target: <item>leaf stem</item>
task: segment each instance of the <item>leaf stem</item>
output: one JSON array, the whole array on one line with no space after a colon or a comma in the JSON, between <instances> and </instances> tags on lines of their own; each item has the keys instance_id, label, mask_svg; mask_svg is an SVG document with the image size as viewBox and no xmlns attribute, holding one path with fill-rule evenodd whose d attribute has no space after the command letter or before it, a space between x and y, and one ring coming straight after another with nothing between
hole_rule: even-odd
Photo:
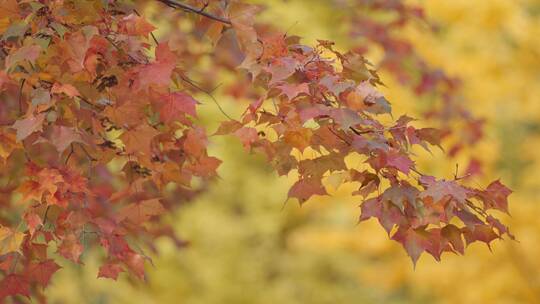
<instances>
[{"instance_id":1,"label":"leaf stem","mask_svg":"<svg viewBox=\"0 0 540 304\"><path fill-rule=\"evenodd\" d=\"M150 32L150 34L156 45L160 44L159 43L154 34L152 33L154 32ZM141 14L135 9L133 10L136 15L140 17L141 17Z\"/></svg>"}]
</instances>

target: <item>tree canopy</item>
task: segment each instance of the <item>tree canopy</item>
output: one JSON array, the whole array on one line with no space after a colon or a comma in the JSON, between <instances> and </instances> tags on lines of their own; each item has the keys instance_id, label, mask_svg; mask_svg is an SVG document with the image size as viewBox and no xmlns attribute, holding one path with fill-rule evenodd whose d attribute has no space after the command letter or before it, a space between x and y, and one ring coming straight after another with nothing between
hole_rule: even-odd
<instances>
[{"instance_id":1,"label":"tree canopy","mask_svg":"<svg viewBox=\"0 0 540 304\"><path fill-rule=\"evenodd\" d=\"M81 256L89 247L101 247L107 256L97 276L114 279L123 271L144 280L144 265L151 262L143 249L152 248L156 237L167 236L184 245L162 219L181 203L204 191L216 178L221 161L206 151L215 136L231 135L238 138L247 152L262 154L277 174L297 176L287 196L303 205L316 195L327 195L327 188L354 183L361 210L359 220L376 218L392 240L401 243L414 264L424 251L439 260L443 251L464 254L466 245L475 242L489 243L504 236L515 238L495 216L497 211L508 212L509 189L497 180L483 187L471 187L462 182L468 175L443 179L418 170L412 148L443 149L444 139L452 135L462 139L446 152L451 156L481 139L483 121L473 116L459 100L459 81L428 65L409 43L393 34L393 29L424 18L421 8L390 0L354 1L356 5L375 11L392 12L396 20L379 22L352 11L345 21L356 25L352 34L356 47L349 51L338 50L332 41L320 40L314 45L304 45L299 38L257 21L258 6L234 0L198 1L159 0L166 21L189 19L190 25L161 40L153 33L158 29L129 1L2 1L0 12L0 138L1 193L0 238L0 297L37 295L59 268L56 259L63 258L82 264ZM384 69L396 75L401 82L413 88L416 94L439 94L444 102L428 109L420 120L408 116L392 117L392 103L377 88L385 84L375 69ZM248 101L241 117L231 117L211 94L224 79L231 79L227 89L232 96ZM203 102L193 96L201 92L222 111L223 119L216 133L208 134L197 113ZM381 47L384 59L375 66L364 56L368 48ZM478 174L478 160L472 159L467 174ZM433 123L436 127L421 127L423 120Z\"/></svg>"}]
</instances>

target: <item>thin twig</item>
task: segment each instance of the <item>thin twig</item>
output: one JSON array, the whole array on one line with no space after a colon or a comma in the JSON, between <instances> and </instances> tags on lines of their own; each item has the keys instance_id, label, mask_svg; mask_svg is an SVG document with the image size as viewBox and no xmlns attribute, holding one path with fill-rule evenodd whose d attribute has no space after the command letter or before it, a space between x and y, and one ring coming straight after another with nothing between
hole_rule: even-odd
<instances>
[{"instance_id":1,"label":"thin twig","mask_svg":"<svg viewBox=\"0 0 540 304\"><path fill-rule=\"evenodd\" d=\"M26 81L26 80L24 77L21 81L20 87L19 90L18 103L19 101L19 114L22 115L22 92L24 85Z\"/></svg>"},{"instance_id":2,"label":"thin twig","mask_svg":"<svg viewBox=\"0 0 540 304\"><path fill-rule=\"evenodd\" d=\"M93 108L101 111L102 109L103 111L104 107L102 107L89 101L89 100L82 96L78 96L80 100L87 104Z\"/></svg>"},{"instance_id":3,"label":"thin twig","mask_svg":"<svg viewBox=\"0 0 540 304\"><path fill-rule=\"evenodd\" d=\"M194 83L194 81L182 75L180 75L181 80L189 84L198 90L202 91L204 93L212 99L212 100L216 105L222 114L226 117L231 120L236 120L231 117L231 116L227 114L215 98L211 93Z\"/></svg>"},{"instance_id":4,"label":"thin twig","mask_svg":"<svg viewBox=\"0 0 540 304\"><path fill-rule=\"evenodd\" d=\"M123 49L116 44L110 37L105 36L105 39L114 47L120 52L121 52L127 55L129 59L131 59L134 64L141 64L141 63Z\"/></svg>"},{"instance_id":5,"label":"thin twig","mask_svg":"<svg viewBox=\"0 0 540 304\"><path fill-rule=\"evenodd\" d=\"M67 165L70 159L74 152L74 148L73 144L70 144L70 151L66 158L65 163L63 164Z\"/></svg>"},{"instance_id":6,"label":"thin twig","mask_svg":"<svg viewBox=\"0 0 540 304\"><path fill-rule=\"evenodd\" d=\"M426 176L426 175L420 172L416 169L412 167L411 166L410 170L418 174L420 177L425 176Z\"/></svg>"},{"instance_id":7,"label":"thin twig","mask_svg":"<svg viewBox=\"0 0 540 304\"><path fill-rule=\"evenodd\" d=\"M466 205L473 209L474 210L481 215L485 217L489 216L488 215L486 212L479 207L475 205L474 204L473 202L468 199L466 199Z\"/></svg>"},{"instance_id":8,"label":"thin twig","mask_svg":"<svg viewBox=\"0 0 540 304\"><path fill-rule=\"evenodd\" d=\"M87 157L89 161L97 161L97 159L91 156L88 152L83 145L84 144L79 143L79 145L80 147Z\"/></svg>"},{"instance_id":9,"label":"thin twig","mask_svg":"<svg viewBox=\"0 0 540 304\"><path fill-rule=\"evenodd\" d=\"M50 205L48 205L45 211L44 216L42 227L46 225L48 218L48 213L50 209Z\"/></svg>"},{"instance_id":10,"label":"thin twig","mask_svg":"<svg viewBox=\"0 0 540 304\"><path fill-rule=\"evenodd\" d=\"M342 137L331 128L329 126L328 130L337 137L343 141L348 145L351 146L351 143Z\"/></svg>"},{"instance_id":11,"label":"thin twig","mask_svg":"<svg viewBox=\"0 0 540 304\"><path fill-rule=\"evenodd\" d=\"M19 254L16 253L15 256L15 260L11 266L10 271L10 273L14 273L16 269L16 267L19 261Z\"/></svg>"},{"instance_id":12,"label":"thin twig","mask_svg":"<svg viewBox=\"0 0 540 304\"><path fill-rule=\"evenodd\" d=\"M272 102L275 110L276 112L276 116L280 115L279 114L279 110L276 103L274 98L272 98Z\"/></svg>"},{"instance_id":13,"label":"thin twig","mask_svg":"<svg viewBox=\"0 0 540 304\"><path fill-rule=\"evenodd\" d=\"M403 129L407 127L405 126L396 126L394 127L386 128L379 130L374 129L364 130L360 131L355 129L352 127L349 128L357 135L367 134L372 133L382 133L386 131L396 130L399 129Z\"/></svg>"},{"instance_id":14,"label":"thin twig","mask_svg":"<svg viewBox=\"0 0 540 304\"><path fill-rule=\"evenodd\" d=\"M226 18L214 15L205 11L206 6L202 9L198 9L182 2L173 0L158 0L158 1L163 3L168 6L173 8L180 9L185 10L183 11L194 13L205 17L228 25L232 25L232 22Z\"/></svg>"},{"instance_id":15,"label":"thin twig","mask_svg":"<svg viewBox=\"0 0 540 304\"><path fill-rule=\"evenodd\" d=\"M159 43L154 34L152 33L154 32L150 32L150 34L156 45L160 44ZM141 17L141 14L135 9L133 10L136 15L140 17Z\"/></svg>"}]
</instances>

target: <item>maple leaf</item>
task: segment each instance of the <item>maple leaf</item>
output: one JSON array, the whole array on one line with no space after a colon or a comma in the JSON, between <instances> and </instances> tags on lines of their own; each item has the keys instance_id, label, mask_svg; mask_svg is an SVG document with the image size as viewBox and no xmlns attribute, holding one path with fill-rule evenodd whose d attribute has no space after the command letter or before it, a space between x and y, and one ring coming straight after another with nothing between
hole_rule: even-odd
<instances>
[{"instance_id":1,"label":"maple leaf","mask_svg":"<svg viewBox=\"0 0 540 304\"><path fill-rule=\"evenodd\" d=\"M99 34L97 27L88 25L81 28L80 30L66 33L62 46L65 50L63 57L62 57L68 64L71 72L76 73L82 71L87 67L85 63L88 50L91 45L92 38Z\"/></svg>"},{"instance_id":2,"label":"maple leaf","mask_svg":"<svg viewBox=\"0 0 540 304\"><path fill-rule=\"evenodd\" d=\"M144 105L131 99L121 104L116 104L106 108L105 113L110 120L116 124L120 126L135 126L139 125L141 121L145 118Z\"/></svg>"},{"instance_id":3,"label":"maple leaf","mask_svg":"<svg viewBox=\"0 0 540 304\"><path fill-rule=\"evenodd\" d=\"M293 197L298 199L301 204L308 200L308 199L314 195L326 195L327 193L325 189L320 180L312 178L306 179L301 179L296 182L291 188L288 193L289 198Z\"/></svg>"},{"instance_id":4,"label":"maple leaf","mask_svg":"<svg viewBox=\"0 0 540 304\"><path fill-rule=\"evenodd\" d=\"M16 258L18 258L17 253L14 253L6 255L3 256L3 260L4 261L0 262L0 270L6 273L8 273L12 267L12 266L15 260L16 262Z\"/></svg>"},{"instance_id":5,"label":"maple leaf","mask_svg":"<svg viewBox=\"0 0 540 304\"><path fill-rule=\"evenodd\" d=\"M177 120L187 114L193 117L197 116L195 107L197 103L197 101L187 94L182 92L175 92L162 97L164 101L160 110L160 117L164 123L169 123L174 120Z\"/></svg>"},{"instance_id":6,"label":"maple leaf","mask_svg":"<svg viewBox=\"0 0 540 304\"><path fill-rule=\"evenodd\" d=\"M62 256L74 262L79 263L80 261L80 257L84 249L82 245L75 234L71 233L66 236L58 248L58 253Z\"/></svg>"},{"instance_id":7,"label":"maple leaf","mask_svg":"<svg viewBox=\"0 0 540 304\"><path fill-rule=\"evenodd\" d=\"M18 190L24 195L22 201L26 201L29 199L34 199L40 202L44 195L48 199L47 204L60 204L68 202L59 201L56 196L59 187L64 181L62 174L57 169L49 168L39 168L31 163L28 170L35 176L37 181L31 180L25 182Z\"/></svg>"},{"instance_id":8,"label":"maple leaf","mask_svg":"<svg viewBox=\"0 0 540 304\"><path fill-rule=\"evenodd\" d=\"M1 11L0 17L9 19L12 18L16 18L20 12L20 10L18 4L16 0L4 0L2 4L3 6L2 8L5 10Z\"/></svg>"},{"instance_id":9,"label":"maple leaf","mask_svg":"<svg viewBox=\"0 0 540 304\"><path fill-rule=\"evenodd\" d=\"M348 78L356 81L362 83L367 83L368 80L375 81L373 73L367 68L368 61L365 58L358 54L349 52L348 54L342 55L343 59L343 72L344 76Z\"/></svg>"},{"instance_id":10,"label":"maple leaf","mask_svg":"<svg viewBox=\"0 0 540 304\"><path fill-rule=\"evenodd\" d=\"M358 190L352 193L354 195L360 195L366 198L372 193L377 190L380 184L380 180L378 176L367 171L361 172L354 171L352 175L352 180L356 181L361 183L361 184Z\"/></svg>"},{"instance_id":11,"label":"maple leaf","mask_svg":"<svg viewBox=\"0 0 540 304\"><path fill-rule=\"evenodd\" d=\"M388 165L393 167L406 174L410 174L411 168L414 168L414 163L410 158L405 155L398 153L392 153L387 155L387 161Z\"/></svg>"},{"instance_id":12,"label":"maple leaf","mask_svg":"<svg viewBox=\"0 0 540 304\"><path fill-rule=\"evenodd\" d=\"M47 107L51 101L51 96L48 90L42 88L38 88L33 90L31 94L32 100L32 105L37 106L35 107L43 106Z\"/></svg>"},{"instance_id":13,"label":"maple leaf","mask_svg":"<svg viewBox=\"0 0 540 304\"><path fill-rule=\"evenodd\" d=\"M257 130L255 128L243 127L234 132L234 136L235 135L239 138L243 145L245 149L249 149L253 143L260 139L259 138Z\"/></svg>"},{"instance_id":14,"label":"maple leaf","mask_svg":"<svg viewBox=\"0 0 540 304\"><path fill-rule=\"evenodd\" d=\"M313 107L309 107L301 109L299 113L302 122L305 122L311 119L326 115L333 114L336 121L337 122L339 122L341 118L340 114L335 112L336 111L330 111L326 108L322 106L315 106Z\"/></svg>"},{"instance_id":15,"label":"maple leaf","mask_svg":"<svg viewBox=\"0 0 540 304\"><path fill-rule=\"evenodd\" d=\"M109 235L105 235L100 238L100 242L102 246L106 249L110 257L122 260L126 260L133 252L126 240L124 235L121 235L113 232L113 234Z\"/></svg>"},{"instance_id":16,"label":"maple leaf","mask_svg":"<svg viewBox=\"0 0 540 304\"><path fill-rule=\"evenodd\" d=\"M468 191L463 187L454 181L441 180L427 183L427 190L423 191L420 195L421 198L427 197L431 197L434 202L440 202L444 198L449 196L453 198L460 203L464 203L468 196Z\"/></svg>"},{"instance_id":17,"label":"maple leaf","mask_svg":"<svg viewBox=\"0 0 540 304\"><path fill-rule=\"evenodd\" d=\"M420 139L421 140L426 141L432 145L437 146L442 150L441 143L442 133L440 130L432 128L424 128L416 130L416 137Z\"/></svg>"},{"instance_id":18,"label":"maple leaf","mask_svg":"<svg viewBox=\"0 0 540 304\"><path fill-rule=\"evenodd\" d=\"M118 276L120 273L125 271L124 268L116 263L109 263L102 265L99 269L99 271L97 277L100 278L109 278L115 280L117 280Z\"/></svg>"},{"instance_id":19,"label":"maple leaf","mask_svg":"<svg viewBox=\"0 0 540 304\"><path fill-rule=\"evenodd\" d=\"M213 135L224 135L233 133L243 127L243 124L237 121L233 120L229 121L223 121Z\"/></svg>"},{"instance_id":20,"label":"maple leaf","mask_svg":"<svg viewBox=\"0 0 540 304\"><path fill-rule=\"evenodd\" d=\"M266 71L271 74L271 80L270 84L274 84L284 80L288 78L293 75L297 68L298 62L292 58L286 57L281 57L275 61L272 65L266 67Z\"/></svg>"},{"instance_id":21,"label":"maple leaf","mask_svg":"<svg viewBox=\"0 0 540 304\"><path fill-rule=\"evenodd\" d=\"M350 181L351 176L349 172L345 171L346 172L335 172L330 175L326 179L327 184L331 186L334 190L337 190L340 186L346 182Z\"/></svg>"},{"instance_id":22,"label":"maple leaf","mask_svg":"<svg viewBox=\"0 0 540 304\"><path fill-rule=\"evenodd\" d=\"M498 180L488 185L487 189L481 193L482 198L484 198L484 202L489 206L500 210L508 213L508 196L513 192Z\"/></svg>"},{"instance_id":23,"label":"maple leaf","mask_svg":"<svg viewBox=\"0 0 540 304\"><path fill-rule=\"evenodd\" d=\"M510 239L515 240L516 240L515 236L511 233L510 232L508 228L504 225L497 219L490 215L489 214L486 218L487 223L491 224L490 225L498 230L500 236L501 235L506 234Z\"/></svg>"},{"instance_id":24,"label":"maple leaf","mask_svg":"<svg viewBox=\"0 0 540 304\"><path fill-rule=\"evenodd\" d=\"M168 43L160 43L156 48L156 62L151 63L140 67L138 67L138 83L141 88L146 88L150 85L166 86L170 83L173 70L176 66L176 57L169 47Z\"/></svg>"},{"instance_id":25,"label":"maple leaf","mask_svg":"<svg viewBox=\"0 0 540 304\"><path fill-rule=\"evenodd\" d=\"M385 190L385 191L382 195L383 200L389 201L393 204L400 209L401 212L404 212L407 203L413 206L415 206L416 201L419 191L415 188L411 186L407 185L396 185L398 186L393 186Z\"/></svg>"},{"instance_id":26,"label":"maple leaf","mask_svg":"<svg viewBox=\"0 0 540 304\"><path fill-rule=\"evenodd\" d=\"M372 198L367 200L366 200L360 205L361 209L361 214L359 220L360 221L364 221L368 219L373 217L380 218L382 214L382 204L379 198Z\"/></svg>"},{"instance_id":27,"label":"maple leaf","mask_svg":"<svg viewBox=\"0 0 540 304\"><path fill-rule=\"evenodd\" d=\"M311 136L312 138L313 133L310 129L304 128L300 129L294 130L285 131L287 132L284 134L284 140L285 142L293 147L297 148L298 150L303 151L310 146Z\"/></svg>"},{"instance_id":28,"label":"maple leaf","mask_svg":"<svg viewBox=\"0 0 540 304\"><path fill-rule=\"evenodd\" d=\"M391 112L391 108L390 104L384 97L381 93L376 90L374 86L367 81L363 81L357 86L355 90L348 95L347 100L351 108L359 110L364 110L376 114L383 114Z\"/></svg>"},{"instance_id":29,"label":"maple leaf","mask_svg":"<svg viewBox=\"0 0 540 304\"><path fill-rule=\"evenodd\" d=\"M301 175L314 177L320 178L328 171L338 171L347 169L345 162L337 156L339 154L332 153L313 159L309 159L303 160L298 163L298 171Z\"/></svg>"},{"instance_id":30,"label":"maple leaf","mask_svg":"<svg viewBox=\"0 0 540 304\"><path fill-rule=\"evenodd\" d=\"M123 133L120 137L125 146L126 152L129 154L139 155L140 154L150 157L152 155L151 148L151 142L154 137L160 133L158 131L147 124L141 124L133 129L128 130Z\"/></svg>"},{"instance_id":31,"label":"maple leaf","mask_svg":"<svg viewBox=\"0 0 540 304\"><path fill-rule=\"evenodd\" d=\"M455 212L457 217L467 226L482 225L483 221L479 219L476 215L469 211L465 210L458 210Z\"/></svg>"},{"instance_id":32,"label":"maple leaf","mask_svg":"<svg viewBox=\"0 0 540 304\"><path fill-rule=\"evenodd\" d=\"M49 283L50 279L55 272L62 268L52 260L48 260L37 263L32 263L27 267L25 275L28 279L28 281L37 283L44 287L46 287Z\"/></svg>"},{"instance_id":33,"label":"maple leaf","mask_svg":"<svg viewBox=\"0 0 540 304\"><path fill-rule=\"evenodd\" d=\"M479 224L479 225L470 226L470 227L463 228L463 233L465 240L468 245L476 241L480 241L486 243L487 246L490 247L490 242L500 237L492 230L494 229L488 225Z\"/></svg>"},{"instance_id":34,"label":"maple leaf","mask_svg":"<svg viewBox=\"0 0 540 304\"><path fill-rule=\"evenodd\" d=\"M188 131L187 135L186 135L184 143L184 147L185 151L192 155L199 155L205 152L208 141L203 129L201 128L196 128Z\"/></svg>"},{"instance_id":35,"label":"maple leaf","mask_svg":"<svg viewBox=\"0 0 540 304\"><path fill-rule=\"evenodd\" d=\"M450 224L447 225L441 229L441 233L444 238L452 245L453 249L460 253L460 254L464 254L464 245L462 237L462 232L459 228L454 225Z\"/></svg>"},{"instance_id":36,"label":"maple leaf","mask_svg":"<svg viewBox=\"0 0 540 304\"><path fill-rule=\"evenodd\" d=\"M10 54L6 59L5 65L9 70L16 63L24 60L28 60L29 62L34 63L39 56L41 51L41 46L35 44L31 45L24 46L19 49L13 53Z\"/></svg>"},{"instance_id":37,"label":"maple leaf","mask_svg":"<svg viewBox=\"0 0 540 304\"><path fill-rule=\"evenodd\" d=\"M185 167L194 173L194 175L205 177L211 177L217 175L216 171L222 162L222 161L214 157L202 155L198 157L197 162L192 165Z\"/></svg>"},{"instance_id":38,"label":"maple leaf","mask_svg":"<svg viewBox=\"0 0 540 304\"><path fill-rule=\"evenodd\" d=\"M145 19L134 14L130 14L122 19L119 25L119 31L127 34L127 35L148 37L149 34L156 29L156 28Z\"/></svg>"},{"instance_id":39,"label":"maple leaf","mask_svg":"<svg viewBox=\"0 0 540 304\"><path fill-rule=\"evenodd\" d=\"M352 90L355 86L355 82L348 80L344 80L339 77L335 75L324 75L319 82L322 86L326 87L334 96L339 96L343 93L347 91ZM356 107L353 105L349 104L350 107L355 110L363 109L363 106ZM360 96L353 96L357 97L363 98Z\"/></svg>"},{"instance_id":40,"label":"maple leaf","mask_svg":"<svg viewBox=\"0 0 540 304\"><path fill-rule=\"evenodd\" d=\"M236 1L229 4L229 18L238 38L241 47L245 53L254 57L258 56L260 52L260 48L257 39L257 33L254 27L254 16L261 10L256 6L250 5Z\"/></svg>"},{"instance_id":41,"label":"maple leaf","mask_svg":"<svg viewBox=\"0 0 540 304\"><path fill-rule=\"evenodd\" d=\"M144 267L145 257L139 254L133 253L131 253L127 255L126 263L129 268L135 275L141 279L144 279L145 272Z\"/></svg>"},{"instance_id":42,"label":"maple leaf","mask_svg":"<svg viewBox=\"0 0 540 304\"><path fill-rule=\"evenodd\" d=\"M141 224L149 220L151 217L156 216L163 214L165 210L160 202L160 199L156 198L154 199L144 200L139 202L128 205L119 211L119 220L123 220L126 219L136 224Z\"/></svg>"},{"instance_id":43,"label":"maple leaf","mask_svg":"<svg viewBox=\"0 0 540 304\"><path fill-rule=\"evenodd\" d=\"M454 252L448 241L443 237L440 228L434 228L425 230L424 235L429 241L429 245L426 249L426 252L433 256L436 261L441 261L441 254L444 252ZM418 229L420 228L415 228Z\"/></svg>"},{"instance_id":44,"label":"maple leaf","mask_svg":"<svg viewBox=\"0 0 540 304\"><path fill-rule=\"evenodd\" d=\"M79 133L77 133L75 129L70 127L62 126L53 126L48 141L52 143L59 153L61 153L67 149L72 143L76 142L83 143L83 141Z\"/></svg>"},{"instance_id":45,"label":"maple leaf","mask_svg":"<svg viewBox=\"0 0 540 304\"><path fill-rule=\"evenodd\" d=\"M24 215L24 218L26 222L29 229L30 235L33 235L38 226L43 225L42 220L39 216L39 215L33 212L29 212Z\"/></svg>"},{"instance_id":46,"label":"maple leaf","mask_svg":"<svg viewBox=\"0 0 540 304\"><path fill-rule=\"evenodd\" d=\"M21 244L26 234L19 232L15 231L7 227L0 226L0 256L12 252L19 252Z\"/></svg>"},{"instance_id":47,"label":"maple leaf","mask_svg":"<svg viewBox=\"0 0 540 304\"><path fill-rule=\"evenodd\" d=\"M272 34L268 36L260 37L259 38L264 46L263 53L260 58L264 60L265 59L270 59L287 55L287 49L288 45L286 40L287 36L278 33L276 34Z\"/></svg>"},{"instance_id":48,"label":"maple leaf","mask_svg":"<svg viewBox=\"0 0 540 304\"><path fill-rule=\"evenodd\" d=\"M400 227L396 233L392 237L392 239L402 244L407 253L413 261L414 266L416 266L416 263L423 252L431 246L430 242L428 238L427 232L423 230L418 230L410 228L404 228Z\"/></svg>"},{"instance_id":49,"label":"maple leaf","mask_svg":"<svg viewBox=\"0 0 540 304\"><path fill-rule=\"evenodd\" d=\"M277 86L281 91L282 93L286 95L289 100L292 100L301 94L304 94L309 95L309 87L307 83L295 84L290 84L287 83Z\"/></svg>"},{"instance_id":50,"label":"maple leaf","mask_svg":"<svg viewBox=\"0 0 540 304\"><path fill-rule=\"evenodd\" d=\"M54 94L65 94L70 97L75 97L80 95L79 91L74 86L70 84L66 84L54 83L53 87L51 89L51 93Z\"/></svg>"},{"instance_id":51,"label":"maple leaf","mask_svg":"<svg viewBox=\"0 0 540 304\"><path fill-rule=\"evenodd\" d=\"M0 158L2 162L5 162L7 159L15 149L16 149L21 145L17 142L16 135L16 134L12 132L7 132L7 129L2 128L1 130L0 128Z\"/></svg>"},{"instance_id":52,"label":"maple leaf","mask_svg":"<svg viewBox=\"0 0 540 304\"><path fill-rule=\"evenodd\" d=\"M29 245L24 249L28 249L33 255L36 259L41 261L45 260L49 257L48 256L47 252L48 246L47 244L35 243L30 243L26 244ZM44 231L43 235L44 235L46 240L49 240L51 235Z\"/></svg>"},{"instance_id":53,"label":"maple leaf","mask_svg":"<svg viewBox=\"0 0 540 304\"><path fill-rule=\"evenodd\" d=\"M396 122L396 124L392 127L389 130L395 140L399 141L401 145L406 146L408 144L406 135L407 129L407 124L416 119L414 119L405 115L402 115ZM411 128L414 130L413 126Z\"/></svg>"},{"instance_id":54,"label":"maple leaf","mask_svg":"<svg viewBox=\"0 0 540 304\"><path fill-rule=\"evenodd\" d=\"M341 126L341 129L347 131L352 127L363 122L358 113L350 109L346 108L342 108L338 109L335 109L330 112L330 115L334 120L337 123Z\"/></svg>"},{"instance_id":55,"label":"maple leaf","mask_svg":"<svg viewBox=\"0 0 540 304\"><path fill-rule=\"evenodd\" d=\"M391 113L391 106L390 102L383 97L380 97L373 100L367 100L363 101L369 106L366 108L366 112L367 111L374 114L386 114Z\"/></svg>"},{"instance_id":56,"label":"maple leaf","mask_svg":"<svg viewBox=\"0 0 540 304\"><path fill-rule=\"evenodd\" d=\"M377 219L381 225L389 235L395 226L402 227L408 225L408 220L397 206L389 201L381 201L381 212Z\"/></svg>"},{"instance_id":57,"label":"maple leaf","mask_svg":"<svg viewBox=\"0 0 540 304\"><path fill-rule=\"evenodd\" d=\"M30 298L30 284L24 276L16 274L10 274L3 278L3 279L0 283L0 300L1 300L8 296L12 296L21 295Z\"/></svg>"},{"instance_id":58,"label":"maple leaf","mask_svg":"<svg viewBox=\"0 0 540 304\"><path fill-rule=\"evenodd\" d=\"M43 113L35 116L34 115L30 115L23 119L18 120L13 124L12 128L16 130L16 138L19 142L23 140L33 133L38 131L42 131L44 118L45 118L45 114Z\"/></svg>"}]
</instances>

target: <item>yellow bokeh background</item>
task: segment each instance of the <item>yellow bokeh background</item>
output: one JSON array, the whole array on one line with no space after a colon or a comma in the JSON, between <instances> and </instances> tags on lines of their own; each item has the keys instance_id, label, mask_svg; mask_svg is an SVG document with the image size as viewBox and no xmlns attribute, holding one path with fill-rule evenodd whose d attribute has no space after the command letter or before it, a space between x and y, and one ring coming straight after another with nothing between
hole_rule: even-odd
<instances>
[{"instance_id":1,"label":"yellow bokeh background","mask_svg":"<svg viewBox=\"0 0 540 304\"><path fill-rule=\"evenodd\" d=\"M510 208L511 217L500 215L520 241L494 241L491 252L485 245L472 244L464 256L445 254L441 263L423 255L415 268L399 244L389 240L383 229L373 220L357 224L359 197L351 197L346 186L332 192L332 197L317 197L301 207L294 202L284 203L292 179L279 178L269 168L262 157L246 153L239 142L230 138L212 138L211 153L225 161L219 170L220 178L208 192L166 218L182 238L190 242L190 246L178 250L168 238L157 240L159 254L153 256L153 266L149 264L146 282L139 282L122 273L118 281L96 279L100 253L92 252L84 256L85 268L65 262L46 292L51 303L368 303L540 303L540 3L536 0L426 0L414 2L423 6L429 19L441 28L435 32L414 24L403 29L401 34L413 42L419 53L431 63L462 79L464 97L468 106L476 115L487 119L485 140L466 152L486 162L486 177L499 177L513 189ZM251 1L267 6L260 18L311 43L318 39L335 40L339 48L345 49L351 45L339 12L325 0ZM406 113L415 116L420 108L418 98L383 71L384 93L393 104L394 116ZM457 160L450 161L440 152L420 154L419 164L426 172L451 177ZM201 95L202 121L213 131L222 116L208 97ZM236 103L225 96L215 95L230 113L240 113ZM474 183L485 185L489 179L477 178Z\"/></svg>"}]
</instances>

